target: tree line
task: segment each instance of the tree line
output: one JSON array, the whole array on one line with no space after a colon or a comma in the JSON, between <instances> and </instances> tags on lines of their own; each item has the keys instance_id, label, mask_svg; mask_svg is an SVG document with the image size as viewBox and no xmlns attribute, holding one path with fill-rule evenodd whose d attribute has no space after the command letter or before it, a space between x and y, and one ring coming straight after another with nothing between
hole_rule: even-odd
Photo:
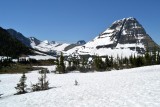
<instances>
[{"instance_id":1,"label":"tree line","mask_svg":"<svg viewBox=\"0 0 160 107\"><path fill-rule=\"evenodd\" d=\"M85 57L80 58L76 57L67 58L65 61L62 52L59 58L57 58L56 65L57 63L57 67L56 69L57 73L67 73L71 71L75 71L76 70L81 72L96 71L109 71L113 69L120 70L118 69L131 68L145 66L151 65L155 65L160 64L160 53L158 49L158 48L155 47L152 52L149 52L147 48L145 55L131 55L130 57L126 57L118 56L117 54L117 58L113 58L113 56L92 56L93 61L88 62L88 58L83 58ZM68 62L68 65L66 66L64 65L67 65L63 62Z\"/></svg>"}]
</instances>

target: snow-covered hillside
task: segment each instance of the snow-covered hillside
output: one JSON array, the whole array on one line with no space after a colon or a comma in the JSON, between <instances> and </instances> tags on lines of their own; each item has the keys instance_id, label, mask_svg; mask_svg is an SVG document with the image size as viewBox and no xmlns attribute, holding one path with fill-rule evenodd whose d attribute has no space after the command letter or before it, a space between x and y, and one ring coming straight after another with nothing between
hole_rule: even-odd
<instances>
[{"instance_id":1,"label":"snow-covered hillside","mask_svg":"<svg viewBox=\"0 0 160 107\"><path fill-rule=\"evenodd\" d=\"M60 52L64 50L64 48L68 46L69 45L71 44L65 43L60 44L62 43L52 43L47 40L44 41L40 42L40 44L36 45L32 45L33 48L44 52L55 52L53 51L58 52Z\"/></svg>"},{"instance_id":2,"label":"snow-covered hillside","mask_svg":"<svg viewBox=\"0 0 160 107\"><path fill-rule=\"evenodd\" d=\"M49 55L38 55L32 56L34 55L29 55L28 58L33 59L40 60L44 60L55 59L57 58Z\"/></svg>"},{"instance_id":3,"label":"snow-covered hillside","mask_svg":"<svg viewBox=\"0 0 160 107\"><path fill-rule=\"evenodd\" d=\"M0 106L3 107L159 107L160 103L160 65L152 66L123 70L107 72L83 73L54 74L52 73L47 75L51 87L54 87L49 90L38 92L29 93L21 95L12 95L17 92L14 88L18 82L22 74L1 74L0 77L1 82L0 83L0 94L4 94L0 100ZM35 71L27 74L27 84L29 88L31 83L36 83L40 74L37 73L37 71ZM78 86L75 86L74 83L75 80L77 80L79 84Z\"/></svg>"}]
</instances>

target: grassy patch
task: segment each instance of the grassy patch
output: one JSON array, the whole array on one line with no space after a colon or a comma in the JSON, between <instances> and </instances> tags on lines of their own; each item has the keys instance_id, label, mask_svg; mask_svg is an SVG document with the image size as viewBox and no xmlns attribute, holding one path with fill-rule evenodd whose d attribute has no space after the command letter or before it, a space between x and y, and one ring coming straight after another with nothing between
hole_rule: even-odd
<instances>
[{"instance_id":1,"label":"grassy patch","mask_svg":"<svg viewBox=\"0 0 160 107\"><path fill-rule=\"evenodd\" d=\"M29 65L17 64L15 64L10 66L4 67L3 66L0 70L0 74L14 73L19 73L26 72L27 73L29 71L38 70L42 68L33 67Z\"/></svg>"}]
</instances>

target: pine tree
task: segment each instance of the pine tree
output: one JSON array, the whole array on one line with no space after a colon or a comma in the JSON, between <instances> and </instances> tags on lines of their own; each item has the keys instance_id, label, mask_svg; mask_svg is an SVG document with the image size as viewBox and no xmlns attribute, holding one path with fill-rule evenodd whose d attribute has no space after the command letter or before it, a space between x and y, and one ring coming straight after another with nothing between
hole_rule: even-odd
<instances>
[{"instance_id":1,"label":"pine tree","mask_svg":"<svg viewBox=\"0 0 160 107\"><path fill-rule=\"evenodd\" d=\"M111 56L110 61L110 67L113 68L114 60L113 61L113 56Z\"/></svg>"},{"instance_id":2,"label":"pine tree","mask_svg":"<svg viewBox=\"0 0 160 107\"><path fill-rule=\"evenodd\" d=\"M22 77L21 77L19 82L15 88L17 90L17 94L22 94L27 93L26 89L25 89L27 86L25 82L26 82L27 76L26 78L25 73L23 73Z\"/></svg>"},{"instance_id":3,"label":"pine tree","mask_svg":"<svg viewBox=\"0 0 160 107\"><path fill-rule=\"evenodd\" d=\"M69 67L71 67L71 61L70 60L68 61Z\"/></svg>"},{"instance_id":4,"label":"pine tree","mask_svg":"<svg viewBox=\"0 0 160 107\"><path fill-rule=\"evenodd\" d=\"M64 57L62 52L61 52L59 64L59 68L58 69L59 73L66 73L65 70Z\"/></svg>"},{"instance_id":5,"label":"pine tree","mask_svg":"<svg viewBox=\"0 0 160 107\"><path fill-rule=\"evenodd\" d=\"M59 71L60 67L59 61L57 56L56 63L56 71L60 72Z\"/></svg>"},{"instance_id":6,"label":"pine tree","mask_svg":"<svg viewBox=\"0 0 160 107\"><path fill-rule=\"evenodd\" d=\"M62 51L61 53L59 61L57 57L57 59L56 63L57 61L56 66L57 64L56 70L59 71L57 72L61 74L62 73L66 73L66 70L64 62L64 57Z\"/></svg>"},{"instance_id":7,"label":"pine tree","mask_svg":"<svg viewBox=\"0 0 160 107\"><path fill-rule=\"evenodd\" d=\"M106 70L110 70L111 65L110 62L109 57L107 55L105 59Z\"/></svg>"},{"instance_id":8,"label":"pine tree","mask_svg":"<svg viewBox=\"0 0 160 107\"><path fill-rule=\"evenodd\" d=\"M152 63L153 65L156 64L156 63L157 59L156 61L157 54L156 53L157 49L155 45L152 53Z\"/></svg>"},{"instance_id":9,"label":"pine tree","mask_svg":"<svg viewBox=\"0 0 160 107\"><path fill-rule=\"evenodd\" d=\"M85 73L89 70L88 67L89 66L86 66L87 63L84 57L82 57L81 66L79 66L78 70L83 73Z\"/></svg>"},{"instance_id":10,"label":"pine tree","mask_svg":"<svg viewBox=\"0 0 160 107\"><path fill-rule=\"evenodd\" d=\"M95 67L93 67L96 71L97 69L98 61L98 57L96 56L95 56L94 61L94 65L93 66Z\"/></svg>"},{"instance_id":11,"label":"pine tree","mask_svg":"<svg viewBox=\"0 0 160 107\"><path fill-rule=\"evenodd\" d=\"M123 56L122 55L119 61L120 70L121 69L123 69L123 62L124 64L123 60Z\"/></svg>"},{"instance_id":12,"label":"pine tree","mask_svg":"<svg viewBox=\"0 0 160 107\"><path fill-rule=\"evenodd\" d=\"M137 56L139 57L135 58L135 65L136 67L140 67L145 65L145 61L143 56Z\"/></svg>"},{"instance_id":13,"label":"pine tree","mask_svg":"<svg viewBox=\"0 0 160 107\"><path fill-rule=\"evenodd\" d=\"M160 52L158 50L157 57L157 64L160 64Z\"/></svg>"},{"instance_id":14,"label":"pine tree","mask_svg":"<svg viewBox=\"0 0 160 107\"><path fill-rule=\"evenodd\" d=\"M148 48L147 49L145 55L145 65L150 65L151 63L151 59Z\"/></svg>"},{"instance_id":15,"label":"pine tree","mask_svg":"<svg viewBox=\"0 0 160 107\"><path fill-rule=\"evenodd\" d=\"M126 56L123 60L122 58L123 62L122 60L124 67L129 68L129 60Z\"/></svg>"}]
</instances>

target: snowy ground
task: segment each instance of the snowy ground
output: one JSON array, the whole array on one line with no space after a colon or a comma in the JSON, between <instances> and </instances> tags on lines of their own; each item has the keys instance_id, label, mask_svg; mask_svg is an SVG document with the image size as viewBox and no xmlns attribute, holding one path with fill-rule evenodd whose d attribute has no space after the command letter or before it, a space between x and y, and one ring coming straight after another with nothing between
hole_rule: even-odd
<instances>
[{"instance_id":1,"label":"snowy ground","mask_svg":"<svg viewBox=\"0 0 160 107\"><path fill-rule=\"evenodd\" d=\"M79 73L57 74L47 74L51 87L57 87L46 91L37 92L29 93L22 95L13 95L16 91L14 88L19 80L22 74L1 74L0 77L1 82L0 83L0 93L4 94L0 100L0 107L159 107L160 105L160 66L152 66L148 67L144 67L124 70L107 72L85 73ZM31 82L36 84L37 79L40 75L35 71L27 74L27 83L30 88ZM75 87L74 83L75 79L78 81L79 85Z\"/></svg>"}]
</instances>

